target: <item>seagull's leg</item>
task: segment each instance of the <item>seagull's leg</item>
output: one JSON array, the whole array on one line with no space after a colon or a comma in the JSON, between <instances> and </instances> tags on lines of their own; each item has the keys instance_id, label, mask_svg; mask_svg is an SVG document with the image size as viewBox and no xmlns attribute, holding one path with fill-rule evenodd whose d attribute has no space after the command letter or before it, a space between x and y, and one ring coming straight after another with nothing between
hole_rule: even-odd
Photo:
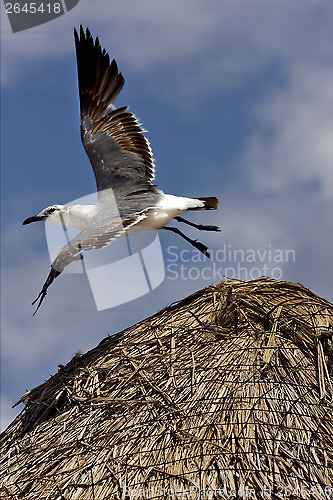
<instances>
[{"instance_id":1,"label":"seagull's leg","mask_svg":"<svg viewBox=\"0 0 333 500\"><path fill-rule=\"evenodd\" d=\"M210 259L210 255L208 251L208 247L201 243L196 240L193 240L188 237L177 228L173 227L166 227L166 226L162 228L168 230L180 235L182 237L188 242Z\"/></svg>"},{"instance_id":2,"label":"seagull's leg","mask_svg":"<svg viewBox=\"0 0 333 500\"><path fill-rule=\"evenodd\" d=\"M176 220L187 224L199 230L214 231L221 231L221 230L218 226L214 226L206 225L196 224L185 219L179 216L176 216L175 219Z\"/></svg>"}]
</instances>

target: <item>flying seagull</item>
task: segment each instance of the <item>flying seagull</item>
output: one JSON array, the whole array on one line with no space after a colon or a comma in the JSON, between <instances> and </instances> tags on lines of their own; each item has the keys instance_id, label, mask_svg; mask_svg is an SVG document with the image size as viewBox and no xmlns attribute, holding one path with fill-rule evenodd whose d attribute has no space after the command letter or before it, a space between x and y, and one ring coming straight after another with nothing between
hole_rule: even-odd
<instances>
[{"instance_id":1,"label":"flying seagull","mask_svg":"<svg viewBox=\"0 0 333 500\"><path fill-rule=\"evenodd\" d=\"M37 215L26 219L23 224L39 221L53 222L79 229L79 233L61 249L52 264L50 272L34 304L38 302L35 315L46 295L48 288L69 264L77 259L83 258L82 252L103 247L117 238L145 230L165 229L178 234L209 258L208 248L203 244L188 237L177 228L165 226L173 219L201 230L219 231L219 227L195 224L180 217L189 210L209 210L218 208L218 199L214 197L188 198L165 194L152 183L155 175L155 167L151 147L135 115L129 112L127 106L116 108L114 103L124 84L124 79L114 59L110 64L109 55L101 47L98 38L94 41L89 30L80 26L80 33L74 30L76 51L81 118L81 139L92 166L96 180L98 196L96 205L53 205L46 208Z\"/></svg>"}]
</instances>

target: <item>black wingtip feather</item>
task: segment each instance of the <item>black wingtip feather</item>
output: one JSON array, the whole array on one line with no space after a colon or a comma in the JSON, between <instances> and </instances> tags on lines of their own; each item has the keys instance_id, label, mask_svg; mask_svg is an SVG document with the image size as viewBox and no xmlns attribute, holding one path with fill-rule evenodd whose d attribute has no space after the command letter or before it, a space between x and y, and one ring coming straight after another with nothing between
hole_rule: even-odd
<instances>
[{"instance_id":1,"label":"black wingtip feather","mask_svg":"<svg viewBox=\"0 0 333 500\"><path fill-rule=\"evenodd\" d=\"M45 282L41 291L37 297L32 303L33 306L37 301L39 301L36 309L33 314L34 317L35 315L39 309L44 299L47 294L47 291L49 287L55 279L55 278L61 274L61 272L56 270L51 266L51 270Z\"/></svg>"},{"instance_id":2,"label":"black wingtip feather","mask_svg":"<svg viewBox=\"0 0 333 500\"><path fill-rule=\"evenodd\" d=\"M35 316L41 305L47 293L46 291L44 292L43 293L43 289L39 294L37 298L32 302L32 306L33 305L39 300L37 307L32 315Z\"/></svg>"},{"instance_id":3,"label":"black wingtip feather","mask_svg":"<svg viewBox=\"0 0 333 500\"><path fill-rule=\"evenodd\" d=\"M114 59L110 64L110 59L106 50L101 48L100 42L98 37L94 40L88 28L84 31L82 24L80 27L80 37L75 29L74 34L76 51L81 112L81 124L88 114L93 121L102 116L108 106L114 103L124 84L124 79L122 74L118 72L118 67Z\"/></svg>"}]
</instances>

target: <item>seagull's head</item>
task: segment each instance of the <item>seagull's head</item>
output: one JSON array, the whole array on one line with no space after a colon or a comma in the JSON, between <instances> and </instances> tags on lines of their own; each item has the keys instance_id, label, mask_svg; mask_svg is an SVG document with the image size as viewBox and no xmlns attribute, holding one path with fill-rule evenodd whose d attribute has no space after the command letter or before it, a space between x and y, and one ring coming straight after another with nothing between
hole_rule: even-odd
<instances>
[{"instance_id":1,"label":"seagull's head","mask_svg":"<svg viewBox=\"0 0 333 500\"><path fill-rule=\"evenodd\" d=\"M64 210L65 206L56 204L48 207L43 210L38 214L34 216L30 217L25 220L24 219L23 225L29 224L33 222L41 221L56 222L61 223L60 215Z\"/></svg>"}]
</instances>

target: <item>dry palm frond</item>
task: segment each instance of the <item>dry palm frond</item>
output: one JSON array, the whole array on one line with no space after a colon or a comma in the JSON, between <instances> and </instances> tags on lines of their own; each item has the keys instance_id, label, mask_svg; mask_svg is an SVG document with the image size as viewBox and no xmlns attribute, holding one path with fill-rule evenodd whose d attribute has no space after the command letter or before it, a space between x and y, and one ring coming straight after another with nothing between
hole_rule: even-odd
<instances>
[{"instance_id":1,"label":"dry palm frond","mask_svg":"<svg viewBox=\"0 0 333 500\"><path fill-rule=\"evenodd\" d=\"M333 306L300 285L262 278L246 282L231 280L202 290L140 323L112 337L108 337L88 353L75 357L46 382L23 396L20 401L25 403L25 408L2 435L1 492L7 499L81 499L192 498L295 498L328 499L333 493L333 423L332 362Z\"/></svg>"}]
</instances>

